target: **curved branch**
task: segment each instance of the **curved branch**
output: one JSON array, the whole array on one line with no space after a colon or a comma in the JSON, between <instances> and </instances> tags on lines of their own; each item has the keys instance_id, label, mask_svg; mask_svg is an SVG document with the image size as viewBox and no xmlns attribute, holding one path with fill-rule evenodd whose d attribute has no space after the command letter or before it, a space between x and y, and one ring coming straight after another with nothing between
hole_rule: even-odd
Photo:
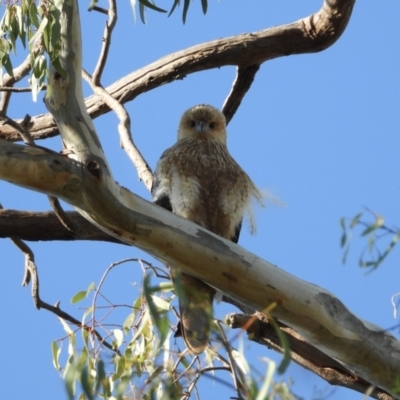
<instances>
[{"instance_id":1,"label":"curved branch","mask_svg":"<svg viewBox=\"0 0 400 400\"><path fill-rule=\"evenodd\" d=\"M255 64L245 67L238 67L237 74L230 93L224 103L222 109L222 111L225 116L227 126L236 112L240 105L245 95L249 90L260 67L260 64Z\"/></svg>"},{"instance_id":2,"label":"curved branch","mask_svg":"<svg viewBox=\"0 0 400 400\"><path fill-rule=\"evenodd\" d=\"M327 48L337 41L345 29L350 18L355 0L325 0L321 9L312 15L290 24L271 28L248 34L244 34L217 40L191 47L162 58L137 71L133 72L106 88L107 92L120 102L124 103L132 100L139 95L175 80L182 79L187 75L201 71L231 65L243 67L264 62L276 58L289 55L319 52ZM32 118L31 136L35 139L44 139L58 134L58 129L50 113ZM110 108L100 96L94 94L85 100L86 107L91 118L95 118L110 111ZM20 140L17 132L10 127L2 127L0 134L1 138L12 141Z\"/></svg>"},{"instance_id":3,"label":"curved branch","mask_svg":"<svg viewBox=\"0 0 400 400\"><path fill-rule=\"evenodd\" d=\"M135 144L131 132L131 122L130 117L124 106L114 98L102 87L100 83L96 84L93 78L83 69L83 77L89 84L94 92L103 99L106 104L115 112L119 120L118 128L121 146L125 151L135 167L137 171L140 180L144 182L146 188L150 191L152 186L153 178L152 170Z\"/></svg>"}]
</instances>

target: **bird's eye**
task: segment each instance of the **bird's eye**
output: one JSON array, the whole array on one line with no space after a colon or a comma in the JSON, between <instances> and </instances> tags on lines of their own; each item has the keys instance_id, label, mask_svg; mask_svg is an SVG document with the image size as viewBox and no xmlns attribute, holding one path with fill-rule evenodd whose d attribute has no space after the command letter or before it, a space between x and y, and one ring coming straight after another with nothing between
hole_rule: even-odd
<instances>
[{"instance_id":1,"label":"bird's eye","mask_svg":"<svg viewBox=\"0 0 400 400\"><path fill-rule=\"evenodd\" d=\"M190 120L189 122L189 126L191 127L195 127L195 125L196 125L194 120Z\"/></svg>"},{"instance_id":2,"label":"bird's eye","mask_svg":"<svg viewBox=\"0 0 400 400\"><path fill-rule=\"evenodd\" d=\"M215 122L211 122L209 125L209 126L211 129L215 128L216 124Z\"/></svg>"}]
</instances>

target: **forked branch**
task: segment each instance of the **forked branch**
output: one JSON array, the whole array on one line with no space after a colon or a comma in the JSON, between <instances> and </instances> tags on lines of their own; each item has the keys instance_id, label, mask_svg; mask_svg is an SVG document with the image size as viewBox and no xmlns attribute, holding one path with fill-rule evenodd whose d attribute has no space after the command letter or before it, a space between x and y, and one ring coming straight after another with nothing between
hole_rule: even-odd
<instances>
[{"instance_id":1,"label":"forked branch","mask_svg":"<svg viewBox=\"0 0 400 400\"><path fill-rule=\"evenodd\" d=\"M274 27L259 31L216 40L182 50L162 58L137 71L133 72L106 88L108 93L123 104L134 99L141 94L196 72L233 65L243 68L283 56L319 52L331 46L341 36L349 21L355 0L325 0L320 10L313 14L290 24ZM42 139L58 135L58 129L51 114L33 116L31 133L35 139ZM109 105L98 94L86 98L85 103L90 117L95 118L111 110ZM0 138L15 141L19 139L17 132L10 127L1 127Z\"/></svg>"}]
</instances>

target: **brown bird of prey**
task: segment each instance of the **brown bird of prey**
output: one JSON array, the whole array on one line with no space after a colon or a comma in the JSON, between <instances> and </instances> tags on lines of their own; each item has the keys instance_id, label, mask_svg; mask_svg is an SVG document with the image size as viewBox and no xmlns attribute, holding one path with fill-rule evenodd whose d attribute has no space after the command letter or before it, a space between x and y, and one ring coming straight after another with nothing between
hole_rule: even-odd
<instances>
[{"instance_id":1,"label":"brown bird of prey","mask_svg":"<svg viewBox=\"0 0 400 400\"><path fill-rule=\"evenodd\" d=\"M186 111L180 121L177 143L163 153L157 165L152 190L153 202L178 215L194 222L218 235L237 243L244 215L249 209L252 196L261 201L261 195L252 181L232 157L228 151L226 142L227 138L225 117L220 111L210 105L197 105ZM182 335L188 349L195 354L200 354L206 347L210 336L213 298L216 292L214 288L170 265L171 274L179 301L180 315L177 336Z\"/></svg>"}]
</instances>

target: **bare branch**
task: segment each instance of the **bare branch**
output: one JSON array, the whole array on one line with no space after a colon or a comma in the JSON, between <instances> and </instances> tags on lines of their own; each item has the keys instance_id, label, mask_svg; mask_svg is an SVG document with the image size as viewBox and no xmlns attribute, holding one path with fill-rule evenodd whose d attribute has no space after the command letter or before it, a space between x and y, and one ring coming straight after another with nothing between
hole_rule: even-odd
<instances>
[{"instance_id":1,"label":"bare branch","mask_svg":"<svg viewBox=\"0 0 400 400\"><path fill-rule=\"evenodd\" d=\"M2 111L0 111L0 122L1 122L10 126L14 128L18 133L20 137L24 142L24 143L32 145L34 144L34 142L32 138L26 128L29 124L28 118L30 120L30 116L26 116L24 120L17 122L10 118Z\"/></svg>"},{"instance_id":2,"label":"bare branch","mask_svg":"<svg viewBox=\"0 0 400 400\"><path fill-rule=\"evenodd\" d=\"M123 104L134 99L141 94L154 89L166 83L181 79L190 74L201 71L229 65L235 65L243 67L260 63L283 56L319 52L331 46L341 35L346 27L351 15L355 0L325 0L321 9L317 12L296 22L255 32L217 40L191 47L162 58L137 71L133 72L106 88L108 93ZM36 116L32 119L33 125L31 133L35 139L44 139L58 134L58 129L50 114ZM91 118L95 118L112 110L99 95L93 95L86 99L86 107ZM15 141L20 139L13 128L1 130L0 137L7 140Z\"/></svg>"},{"instance_id":3,"label":"bare branch","mask_svg":"<svg viewBox=\"0 0 400 400\"><path fill-rule=\"evenodd\" d=\"M244 97L250 88L254 80L254 78L260 67L260 64L256 64L245 67L237 67L237 74L230 93L225 101L223 106L222 111L225 116L226 120L227 126L236 112L240 105Z\"/></svg>"},{"instance_id":4,"label":"bare branch","mask_svg":"<svg viewBox=\"0 0 400 400\"><path fill-rule=\"evenodd\" d=\"M32 280L32 297L36 308L40 309L39 283L39 279L33 251L20 239L10 238L13 243L21 250L25 257L25 268L24 275L22 283L23 286L27 286Z\"/></svg>"},{"instance_id":5,"label":"bare branch","mask_svg":"<svg viewBox=\"0 0 400 400\"><path fill-rule=\"evenodd\" d=\"M103 345L107 348L119 355L121 355L118 349L115 348L110 344L100 335L98 331L94 329L90 326L83 324L78 320L73 317L69 314L61 310L58 303L54 306L51 305L39 299L39 307L45 309L53 313L59 317L67 321L76 326L85 330L94 335L101 345Z\"/></svg>"},{"instance_id":6,"label":"bare branch","mask_svg":"<svg viewBox=\"0 0 400 400\"><path fill-rule=\"evenodd\" d=\"M98 86L100 85L102 73L106 64L111 42L112 33L117 21L117 5L115 0L109 0L109 4L108 15L109 19L106 23L105 29L103 37L103 43L102 47L97 64L93 73L92 78L93 85Z\"/></svg>"},{"instance_id":7,"label":"bare branch","mask_svg":"<svg viewBox=\"0 0 400 400\"><path fill-rule=\"evenodd\" d=\"M12 92L19 93L26 92L30 92L33 90L29 87L24 87L20 88L0 86L0 92L7 92L14 93ZM47 89L47 85L45 84L41 86L40 90L43 91Z\"/></svg>"},{"instance_id":8,"label":"bare branch","mask_svg":"<svg viewBox=\"0 0 400 400\"><path fill-rule=\"evenodd\" d=\"M92 10L95 11L102 13L106 15L108 15L108 11L105 9L101 7L97 6L93 6Z\"/></svg>"},{"instance_id":9,"label":"bare branch","mask_svg":"<svg viewBox=\"0 0 400 400\"><path fill-rule=\"evenodd\" d=\"M6 209L0 211L0 238L7 238L12 237L30 241L49 241L60 240L64 241L79 240L104 241L127 245L125 243L111 236L99 229L78 213L69 211L65 213L68 219L74 227L80 227L73 233L66 229L60 222L54 212L30 212Z\"/></svg>"},{"instance_id":10,"label":"bare branch","mask_svg":"<svg viewBox=\"0 0 400 400\"><path fill-rule=\"evenodd\" d=\"M153 175L150 167L147 163L139 150L134 143L131 132L131 121L128 113L122 104L111 96L100 84L94 85L93 80L87 72L83 70L82 74L85 79L91 86L93 90L97 95L102 97L105 103L112 109L113 109L120 121L118 125L118 129L120 136L121 145L136 168L138 173L139 179L143 181L147 188L150 192L153 180Z\"/></svg>"},{"instance_id":11,"label":"bare branch","mask_svg":"<svg viewBox=\"0 0 400 400\"><path fill-rule=\"evenodd\" d=\"M3 86L0 91L7 92L9 88L10 92L16 90L12 88L15 83L19 81L29 74L31 69L30 58L29 54L26 59L17 67L13 71L13 75L11 76L7 74L3 77ZM9 102L11 97L11 93L4 93L1 95L0 106L0 111L6 113L8 108Z\"/></svg>"},{"instance_id":12,"label":"bare branch","mask_svg":"<svg viewBox=\"0 0 400 400\"><path fill-rule=\"evenodd\" d=\"M60 222L64 227L64 228L68 230L73 237L77 237L77 228L69 218L67 214L63 209L59 201L56 197L48 196L49 201L53 209L54 213Z\"/></svg>"}]
</instances>

